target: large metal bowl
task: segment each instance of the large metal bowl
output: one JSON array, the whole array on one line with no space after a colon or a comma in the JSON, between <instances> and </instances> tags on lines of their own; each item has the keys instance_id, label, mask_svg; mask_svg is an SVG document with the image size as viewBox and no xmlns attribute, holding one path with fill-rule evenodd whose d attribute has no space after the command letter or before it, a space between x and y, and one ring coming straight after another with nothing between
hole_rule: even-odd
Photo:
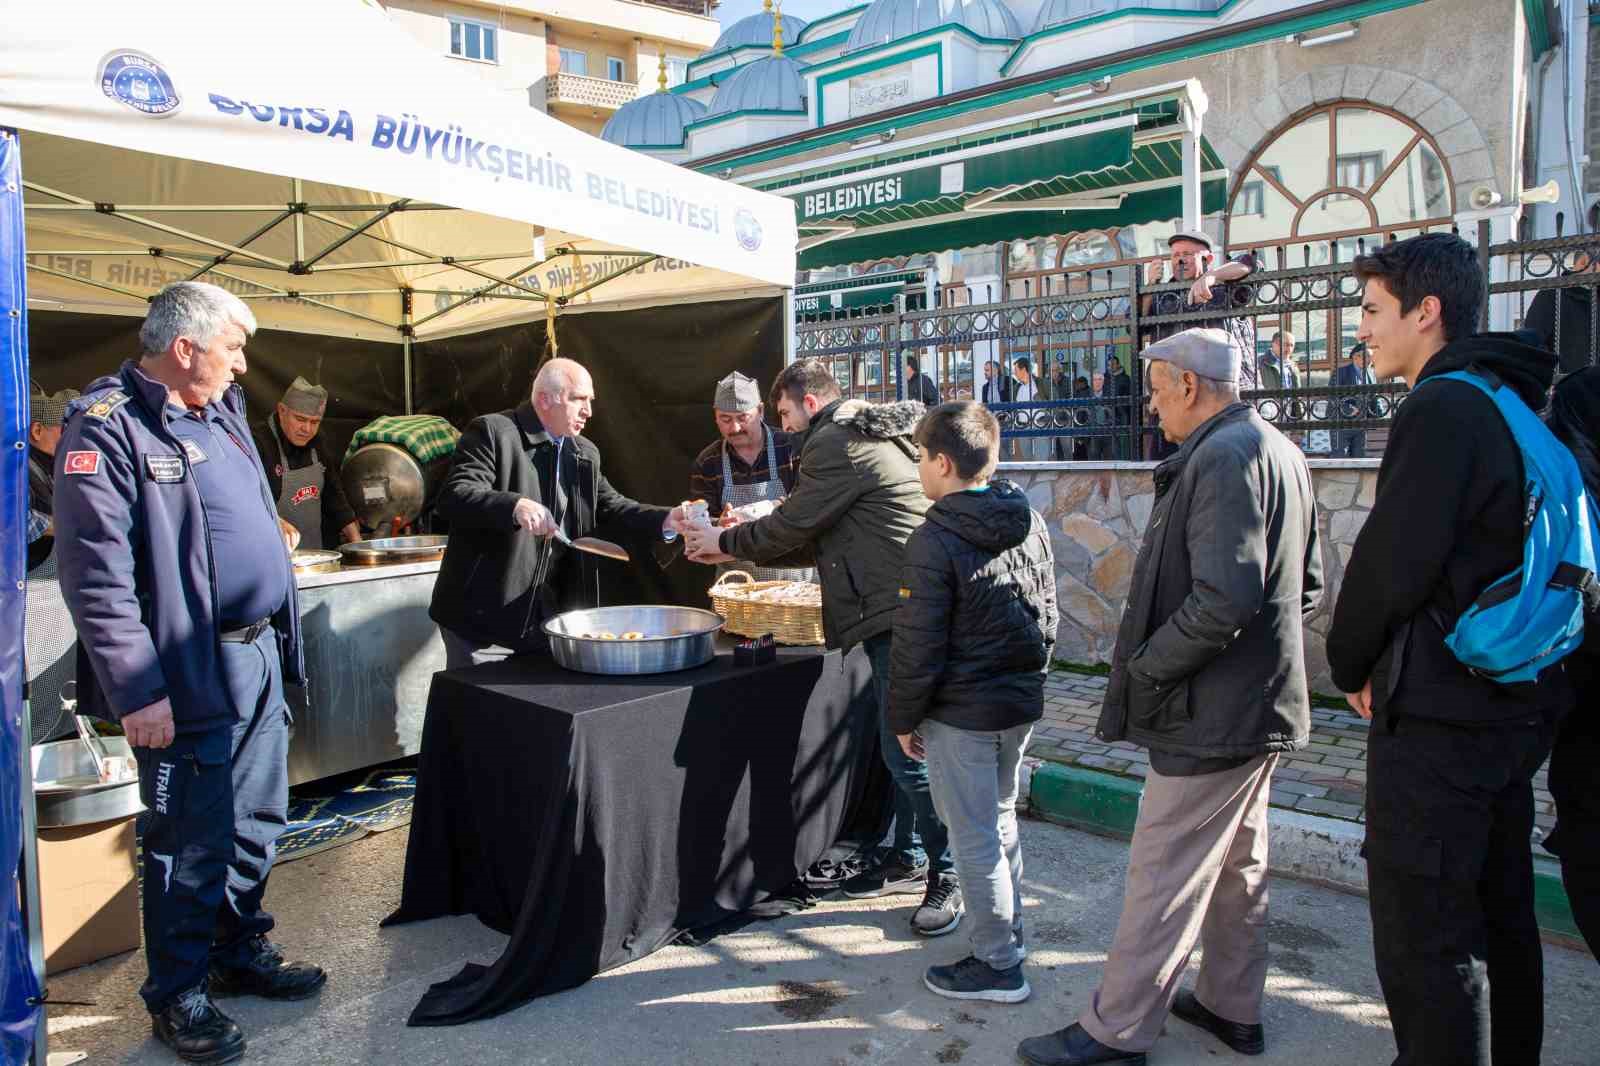
<instances>
[{"instance_id":1,"label":"large metal bowl","mask_svg":"<svg viewBox=\"0 0 1600 1066\"><path fill-rule=\"evenodd\" d=\"M418 535L365 540L339 545L339 551L343 554L344 562L351 565L375 565L432 561L442 559L448 537L433 535Z\"/></svg>"},{"instance_id":2,"label":"large metal bowl","mask_svg":"<svg viewBox=\"0 0 1600 1066\"><path fill-rule=\"evenodd\" d=\"M65 740L35 745L32 749L33 781L38 828L57 828L88 824L134 815L142 811L138 779L108 784L100 783L93 756L77 737ZM133 752L125 737L101 737L109 755L132 758Z\"/></svg>"},{"instance_id":3,"label":"large metal bowl","mask_svg":"<svg viewBox=\"0 0 1600 1066\"><path fill-rule=\"evenodd\" d=\"M711 660L715 654L715 637L724 619L709 611L695 608L660 605L646 605L587 609L567 612L546 622L543 629L549 639L553 657L560 666L579 672L616 675L665 673L693 668ZM605 640L583 635L600 632L623 633L634 632L645 633L645 640Z\"/></svg>"}]
</instances>

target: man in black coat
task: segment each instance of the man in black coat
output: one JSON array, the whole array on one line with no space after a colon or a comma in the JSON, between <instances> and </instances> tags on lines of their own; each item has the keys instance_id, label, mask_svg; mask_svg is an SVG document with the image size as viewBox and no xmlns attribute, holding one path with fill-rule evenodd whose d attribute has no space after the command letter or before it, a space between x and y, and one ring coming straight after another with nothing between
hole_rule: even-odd
<instances>
[{"instance_id":1,"label":"man in black coat","mask_svg":"<svg viewBox=\"0 0 1600 1066\"><path fill-rule=\"evenodd\" d=\"M1397 1066L1537 1062L1543 1033L1542 959L1534 911L1530 837L1533 827L1532 777L1546 758L1570 696L1562 670L1547 670L1537 683L1502 686L1470 672L1445 645L1445 632L1488 586L1523 564L1525 485L1520 450L1493 401L1469 383L1429 378L1474 366L1492 372L1535 410L1543 408L1556 357L1504 335L1473 333L1486 291L1473 247L1451 234L1429 234L1383 246L1354 264L1364 288L1359 339L1367 345L1377 378L1404 377L1413 390L1395 416L1377 482L1377 494L1347 566L1326 647L1333 679L1359 714L1372 719L1368 753L1365 848L1376 961L1398 1048Z\"/></svg>"},{"instance_id":2,"label":"man in black coat","mask_svg":"<svg viewBox=\"0 0 1600 1066\"><path fill-rule=\"evenodd\" d=\"M984 363L984 383L982 387L981 398L982 402L987 405L1010 402L1013 391L1013 380L1005 370L1003 365L991 360Z\"/></svg>"},{"instance_id":3,"label":"man in black coat","mask_svg":"<svg viewBox=\"0 0 1600 1066\"><path fill-rule=\"evenodd\" d=\"M1150 767L1131 846L1124 907L1099 987L1071 1027L1021 1042L1019 1056L1035 1066L1081 1066L1115 1062L1143 1066L1170 1013L1209 1031L1240 1053L1259 1054L1265 1045L1260 1016L1267 972L1268 789L1279 756L1306 744L1311 726L1301 624L1321 600L1322 574L1314 493L1304 456L1239 397L1240 347L1220 329L1190 329L1152 345L1141 354L1150 363L1151 405L1160 413L1162 430L1182 448L1155 471L1156 495L1114 648L1108 689L1097 732L1103 742L1131 741L1150 749ZM1193 992L1179 986L1196 945L1204 956Z\"/></svg>"},{"instance_id":4,"label":"man in black coat","mask_svg":"<svg viewBox=\"0 0 1600 1066\"><path fill-rule=\"evenodd\" d=\"M580 433L593 412L594 388L588 371L570 359L554 359L542 365L528 401L513 409L475 419L460 438L436 508L449 525L451 533L433 594L429 616L440 626L450 669L549 648L541 626L549 617L592 603L597 581L594 558L569 550L551 539L558 528L571 537L587 535L600 523L613 523L642 537L671 535L686 529L680 510L644 505L620 495L601 473L599 449Z\"/></svg>"},{"instance_id":5,"label":"man in black coat","mask_svg":"<svg viewBox=\"0 0 1600 1066\"><path fill-rule=\"evenodd\" d=\"M906 356L906 379L905 399L919 402L931 407L939 403L939 392L929 376L921 371L919 358L913 356Z\"/></svg>"}]
</instances>

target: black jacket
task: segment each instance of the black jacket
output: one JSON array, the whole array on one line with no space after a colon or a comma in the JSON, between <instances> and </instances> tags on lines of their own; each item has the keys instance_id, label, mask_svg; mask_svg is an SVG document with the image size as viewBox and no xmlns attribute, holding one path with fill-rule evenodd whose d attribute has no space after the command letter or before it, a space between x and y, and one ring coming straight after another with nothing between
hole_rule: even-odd
<instances>
[{"instance_id":1,"label":"black jacket","mask_svg":"<svg viewBox=\"0 0 1600 1066\"><path fill-rule=\"evenodd\" d=\"M1043 688L1055 642L1058 619L1053 556L1048 528L1016 484L996 480L986 492L960 492L945 497L930 507L924 523L907 539L891 655L887 722L895 734L909 733L928 717L960 729L998 731L1038 720L1043 715Z\"/></svg>"},{"instance_id":2,"label":"black jacket","mask_svg":"<svg viewBox=\"0 0 1600 1066\"><path fill-rule=\"evenodd\" d=\"M579 606L594 606L598 572L594 558L518 530L512 517L515 504L523 496L549 507L557 444L543 427L530 403L515 409L478 417L460 438L437 503L438 513L450 524L450 536L431 600L430 617L438 624L468 638L521 650L541 650L548 645L540 627L547 618ZM643 505L620 495L602 475L600 454L592 441L580 436L568 439L561 451L560 483L569 497L561 525L570 537L588 535L601 523L613 523L636 536L658 538L670 509Z\"/></svg>"},{"instance_id":3,"label":"black jacket","mask_svg":"<svg viewBox=\"0 0 1600 1066\"><path fill-rule=\"evenodd\" d=\"M1154 750L1201 759L1239 758L1298 749L1308 740L1310 721L1302 620L1320 603L1323 584L1314 491L1302 452L1245 403L1234 403L1203 424L1155 471L1156 499L1137 561L1117 640L1097 735L1108 741L1129 740Z\"/></svg>"},{"instance_id":4,"label":"black jacket","mask_svg":"<svg viewBox=\"0 0 1600 1066\"><path fill-rule=\"evenodd\" d=\"M929 377L925 372L920 372L907 382L905 399L919 402L928 407L935 406L941 402L938 390Z\"/></svg>"},{"instance_id":5,"label":"black jacket","mask_svg":"<svg viewBox=\"0 0 1600 1066\"><path fill-rule=\"evenodd\" d=\"M1600 321L1593 320L1594 310L1593 289L1576 286L1557 290L1545 289L1537 293L1528 308L1523 327L1536 335L1540 346L1557 354L1562 373L1571 373L1600 361L1600 352L1591 352L1592 346L1600 345ZM1557 335L1557 315L1559 309L1559 339ZM1588 275L1592 281L1600 279L1593 275Z\"/></svg>"},{"instance_id":6,"label":"black jacket","mask_svg":"<svg viewBox=\"0 0 1600 1066\"><path fill-rule=\"evenodd\" d=\"M1555 367L1555 355L1502 334L1485 334L1449 343L1429 361L1394 418L1377 481L1377 493L1346 568L1326 647L1333 680L1342 691L1355 692L1371 678L1375 709L1456 722L1495 722L1563 708L1568 697L1561 671L1547 671L1537 684L1504 686L1473 676L1444 645L1444 629L1434 615L1453 621L1492 583L1520 566L1523 554L1524 474L1520 451L1492 400L1470 384L1452 381L1425 382L1436 375L1478 364L1496 374L1536 411L1542 410Z\"/></svg>"}]
</instances>

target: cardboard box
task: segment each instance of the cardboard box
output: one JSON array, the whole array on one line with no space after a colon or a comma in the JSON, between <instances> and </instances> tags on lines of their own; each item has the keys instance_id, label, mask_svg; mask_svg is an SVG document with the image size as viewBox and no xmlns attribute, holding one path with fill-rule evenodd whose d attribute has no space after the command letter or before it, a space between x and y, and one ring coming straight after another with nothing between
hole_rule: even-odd
<instances>
[{"instance_id":1,"label":"cardboard box","mask_svg":"<svg viewBox=\"0 0 1600 1066\"><path fill-rule=\"evenodd\" d=\"M38 844L42 925L47 974L53 974L140 947L140 904L135 872L135 843L134 817L127 818L77 827L38 830Z\"/></svg>"}]
</instances>

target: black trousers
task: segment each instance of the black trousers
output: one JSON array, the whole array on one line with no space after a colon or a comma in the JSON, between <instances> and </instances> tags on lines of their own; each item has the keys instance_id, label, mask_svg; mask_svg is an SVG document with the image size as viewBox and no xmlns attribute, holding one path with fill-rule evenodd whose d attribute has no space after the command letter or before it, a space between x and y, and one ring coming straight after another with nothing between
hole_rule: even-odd
<instances>
[{"instance_id":1,"label":"black trousers","mask_svg":"<svg viewBox=\"0 0 1600 1066\"><path fill-rule=\"evenodd\" d=\"M141 816L143 922L149 976L140 992L152 1014L206 978L211 961L242 963L248 956L248 939L272 930L274 922L261 905L277 839L287 824L287 756L289 711L283 697L277 637L270 626L254 643L223 643L224 669L237 716L232 726L178 736L167 749L134 748L146 812Z\"/></svg>"},{"instance_id":2,"label":"black trousers","mask_svg":"<svg viewBox=\"0 0 1600 1066\"><path fill-rule=\"evenodd\" d=\"M1539 1063L1543 1026L1542 950L1534 911L1531 836L1534 823L1532 779L1551 749L1554 725L1540 716L1471 729L1407 715L1381 715L1373 723L1368 750L1366 855L1376 963L1398 1050L1395 1066L1515 1066Z\"/></svg>"},{"instance_id":3,"label":"black trousers","mask_svg":"<svg viewBox=\"0 0 1600 1066\"><path fill-rule=\"evenodd\" d=\"M1600 777L1600 718L1592 702L1575 709L1561 726L1551 758L1549 781L1557 812L1557 826L1545 841L1545 847L1561 859L1563 883L1576 922L1591 952L1600 958ZM1592 689L1579 689L1586 699L1593 701Z\"/></svg>"}]
</instances>

